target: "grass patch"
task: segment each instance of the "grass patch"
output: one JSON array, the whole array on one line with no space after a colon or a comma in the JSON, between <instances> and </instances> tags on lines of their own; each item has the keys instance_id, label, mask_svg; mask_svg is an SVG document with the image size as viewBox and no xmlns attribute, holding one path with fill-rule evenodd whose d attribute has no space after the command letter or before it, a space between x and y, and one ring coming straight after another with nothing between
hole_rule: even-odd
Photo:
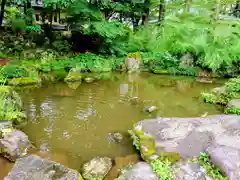
<instances>
[{"instance_id":1,"label":"grass patch","mask_svg":"<svg viewBox=\"0 0 240 180\"><path fill-rule=\"evenodd\" d=\"M208 175L214 179L217 180L230 180L222 174L219 168L214 165L210 160L210 158L209 154L205 153L201 153L198 159L198 163L206 170L207 174Z\"/></svg>"}]
</instances>

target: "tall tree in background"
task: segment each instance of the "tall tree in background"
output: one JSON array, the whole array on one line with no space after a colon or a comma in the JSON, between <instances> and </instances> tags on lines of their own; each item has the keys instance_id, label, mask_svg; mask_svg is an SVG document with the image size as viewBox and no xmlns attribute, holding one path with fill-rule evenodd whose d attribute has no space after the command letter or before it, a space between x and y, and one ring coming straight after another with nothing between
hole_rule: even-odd
<instances>
[{"instance_id":1,"label":"tall tree in background","mask_svg":"<svg viewBox=\"0 0 240 180\"><path fill-rule=\"evenodd\" d=\"M3 22L4 16L4 12L6 1L7 0L2 0L1 5L0 19L0 25L1 27Z\"/></svg>"},{"instance_id":2,"label":"tall tree in background","mask_svg":"<svg viewBox=\"0 0 240 180\"><path fill-rule=\"evenodd\" d=\"M159 8L159 12L158 21L161 22L164 20L165 8L165 1L164 0L160 0Z\"/></svg>"}]
</instances>

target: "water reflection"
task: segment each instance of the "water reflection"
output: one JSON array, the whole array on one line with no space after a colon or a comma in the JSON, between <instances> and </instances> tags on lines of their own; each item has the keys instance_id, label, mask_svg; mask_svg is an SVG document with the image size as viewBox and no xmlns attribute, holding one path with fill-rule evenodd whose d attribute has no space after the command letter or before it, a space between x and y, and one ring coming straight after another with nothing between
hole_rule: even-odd
<instances>
[{"instance_id":1,"label":"water reflection","mask_svg":"<svg viewBox=\"0 0 240 180\"><path fill-rule=\"evenodd\" d=\"M79 161L85 161L95 156L122 156L134 152L134 150L130 141L123 145L119 144L109 143L107 137L110 132L127 132L127 130L132 128L133 124L143 119L155 117L151 114L144 112L143 109L144 104L149 106L154 105L159 108L158 116L200 116L207 112L210 114L215 114L219 112L215 107L204 103L197 98L201 92L219 86L215 84L201 84L196 82L192 79L161 76L145 74L128 74L120 76L116 74L108 81L102 81L90 84L81 84L72 89L66 84L62 83L50 85L36 89L23 96L30 121L24 129L36 146L43 151L54 153L55 152L63 152L69 154L72 168L77 164L79 169Z\"/></svg>"}]
</instances>

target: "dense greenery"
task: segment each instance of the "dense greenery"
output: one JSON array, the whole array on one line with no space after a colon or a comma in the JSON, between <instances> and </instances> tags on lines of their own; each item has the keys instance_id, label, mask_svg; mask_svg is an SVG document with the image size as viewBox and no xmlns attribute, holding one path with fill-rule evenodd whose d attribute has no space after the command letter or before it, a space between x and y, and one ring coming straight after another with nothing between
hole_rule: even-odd
<instances>
[{"instance_id":1,"label":"dense greenery","mask_svg":"<svg viewBox=\"0 0 240 180\"><path fill-rule=\"evenodd\" d=\"M240 78L238 77L236 78L232 78L227 81L223 87L216 88L211 91L213 92L204 92L202 93L202 97L205 102L214 104L218 104L224 107L225 109L225 113L227 113L240 114L240 111L238 107L229 107L228 104L231 100L235 99L239 99L240 95Z\"/></svg>"},{"instance_id":2,"label":"dense greenery","mask_svg":"<svg viewBox=\"0 0 240 180\"><path fill-rule=\"evenodd\" d=\"M178 1L132 0L125 1L117 0L94 0L89 1L83 0L76 0L72 1L64 0L47 0L43 1L42 8L39 14L36 10L35 6L28 0L17 0L9 1L1 0L2 7L0 20L3 17L5 30L1 31L0 42L1 46L0 53L0 57L12 57L12 59L24 59L37 61L38 67L44 71L62 68L68 68L76 65L84 68L105 69L114 69L119 68L128 53L136 52L140 52L142 57L142 67L149 69L156 73L166 72L172 74L199 75L200 69L222 76L235 76L239 74L240 44L238 40L240 35L239 2L231 0L207 1L203 4L200 0L190 1L176 0ZM54 22L55 14L60 12L65 15L61 17L61 23L70 28L70 31L54 31ZM90 52L94 54L77 56L75 52ZM40 15L41 26L35 19L36 14ZM22 12L18 7L20 6L24 7Z\"/></svg>"}]
</instances>

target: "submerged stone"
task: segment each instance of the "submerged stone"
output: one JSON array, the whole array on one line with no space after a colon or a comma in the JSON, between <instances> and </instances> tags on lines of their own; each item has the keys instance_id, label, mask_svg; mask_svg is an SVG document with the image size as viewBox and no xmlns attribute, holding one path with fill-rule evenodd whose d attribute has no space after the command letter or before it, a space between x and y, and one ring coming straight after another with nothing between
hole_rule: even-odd
<instances>
[{"instance_id":1,"label":"submerged stone","mask_svg":"<svg viewBox=\"0 0 240 180\"><path fill-rule=\"evenodd\" d=\"M150 113L156 111L158 108L155 106L145 106L144 109L145 111Z\"/></svg>"},{"instance_id":2,"label":"submerged stone","mask_svg":"<svg viewBox=\"0 0 240 180\"><path fill-rule=\"evenodd\" d=\"M113 169L112 167L109 173L108 173L104 179L105 180L112 180L117 178L120 174L122 169L129 167L131 165L133 165L137 163L140 159L140 158L138 154L132 154L122 157L115 157L114 162L114 164Z\"/></svg>"},{"instance_id":3,"label":"submerged stone","mask_svg":"<svg viewBox=\"0 0 240 180\"><path fill-rule=\"evenodd\" d=\"M60 164L45 158L44 159L39 157L39 156L34 155L30 155L30 156L19 158L16 162L13 168L6 178L5 176L4 180L56 180L54 179L63 180L83 180L82 176L76 171L69 168L67 168Z\"/></svg>"},{"instance_id":4,"label":"submerged stone","mask_svg":"<svg viewBox=\"0 0 240 180\"><path fill-rule=\"evenodd\" d=\"M21 78L14 78L8 81L8 84L14 86L21 86L28 85L39 84L41 81L39 79L35 79L28 77L25 77Z\"/></svg>"},{"instance_id":5,"label":"submerged stone","mask_svg":"<svg viewBox=\"0 0 240 180\"><path fill-rule=\"evenodd\" d=\"M88 162L84 164L82 168L82 172L84 179L90 180L94 178L100 178L98 177L104 178L108 172L109 172L112 167L112 162L110 158L106 157L96 157L94 158Z\"/></svg>"}]
</instances>

